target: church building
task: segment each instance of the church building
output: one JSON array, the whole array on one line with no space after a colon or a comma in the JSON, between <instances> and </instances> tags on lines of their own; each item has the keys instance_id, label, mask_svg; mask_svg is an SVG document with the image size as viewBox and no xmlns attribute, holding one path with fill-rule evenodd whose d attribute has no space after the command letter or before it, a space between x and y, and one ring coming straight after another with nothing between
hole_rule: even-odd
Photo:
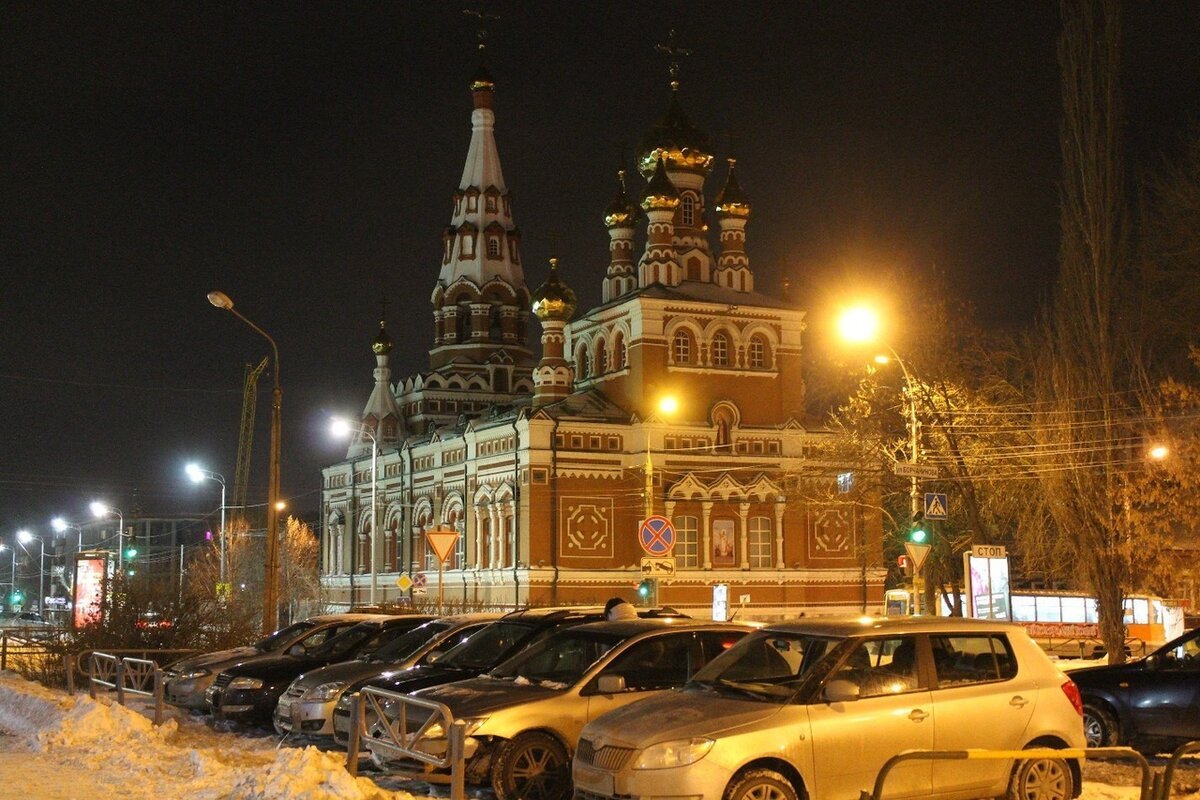
<instances>
[{"instance_id":1,"label":"church building","mask_svg":"<svg viewBox=\"0 0 1200 800\"><path fill-rule=\"evenodd\" d=\"M374 384L345 459L323 469L321 577L331 606L392 602L422 591L456 608L511 608L524 605L601 603L615 594L640 603L664 603L703 617L713 608L714 586L725 585L731 609L744 607L743 617L771 618L791 613L876 610L882 605L881 520L875 503L838 490L840 467L830 459L832 433L803 424L805 391L801 357L804 312L757 289L746 242L752 207L736 176L734 159L718 166L707 137L691 123L681 106L677 68L673 64L666 114L645 134L635 155L639 181L619 172L613 197L597 220L609 233L609 260L605 274L584 274L569 256L551 260L549 279L532 293L525 282L513 196L502 171L495 135L496 82L482 65L471 83L471 137L436 269L429 268L433 324L428 369L393 379L384 320L374 341ZM656 514L672 521L676 536L670 556L653 563L638 536L643 521ZM458 538L443 567L424 534L431 530L456 531ZM601 305L582 311L569 284L601 281ZM530 348L529 314L540 326L540 348Z\"/></svg>"}]
</instances>

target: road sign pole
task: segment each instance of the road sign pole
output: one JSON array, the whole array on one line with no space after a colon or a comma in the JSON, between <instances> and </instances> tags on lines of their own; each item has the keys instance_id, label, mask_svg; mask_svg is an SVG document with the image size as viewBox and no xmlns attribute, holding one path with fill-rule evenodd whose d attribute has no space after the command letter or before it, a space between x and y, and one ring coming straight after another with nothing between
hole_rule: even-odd
<instances>
[{"instance_id":1,"label":"road sign pole","mask_svg":"<svg viewBox=\"0 0 1200 800\"><path fill-rule=\"evenodd\" d=\"M438 608L439 616L443 616L444 588L444 562L439 559L439 579Z\"/></svg>"}]
</instances>

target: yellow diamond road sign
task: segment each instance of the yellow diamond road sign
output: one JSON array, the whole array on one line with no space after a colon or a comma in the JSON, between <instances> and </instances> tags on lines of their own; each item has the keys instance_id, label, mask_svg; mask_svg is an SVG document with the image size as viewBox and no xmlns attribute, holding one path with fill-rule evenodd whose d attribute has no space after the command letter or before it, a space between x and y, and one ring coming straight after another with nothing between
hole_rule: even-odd
<instances>
[{"instance_id":1,"label":"yellow diamond road sign","mask_svg":"<svg viewBox=\"0 0 1200 800\"><path fill-rule=\"evenodd\" d=\"M402 574L397 578L396 585L403 591L407 591L413 586L413 582L407 574Z\"/></svg>"}]
</instances>

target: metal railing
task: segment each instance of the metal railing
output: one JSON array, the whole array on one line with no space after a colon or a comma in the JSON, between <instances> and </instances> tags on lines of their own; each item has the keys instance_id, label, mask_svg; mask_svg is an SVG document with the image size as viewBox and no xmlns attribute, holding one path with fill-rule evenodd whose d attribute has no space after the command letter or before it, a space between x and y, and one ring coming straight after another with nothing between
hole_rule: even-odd
<instances>
[{"instance_id":1,"label":"metal railing","mask_svg":"<svg viewBox=\"0 0 1200 800\"><path fill-rule=\"evenodd\" d=\"M163 722L164 700L164 688L163 671L155 661L92 651L88 663L88 674L89 694L94 700L97 695L96 686L102 686L116 691L118 705L126 706L126 694L149 697L154 700L154 724L159 725Z\"/></svg>"},{"instance_id":2,"label":"metal railing","mask_svg":"<svg viewBox=\"0 0 1200 800\"><path fill-rule=\"evenodd\" d=\"M975 749L948 751L913 750L900 753L887 760L880 769L871 792L861 791L859 800L881 800L886 779L896 766L907 761L923 760L930 761L987 760L1072 759L1084 760L1089 759L1110 760L1127 759L1136 762L1141 771L1141 781L1139 789L1139 800L1169 800L1176 766L1183 756L1200 751L1200 741L1183 745L1174 751L1162 773L1154 773L1146 757L1141 753L1129 747L1066 748L1062 749L1042 747L1019 750L997 750Z\"/></svg>"},{"instance_id":3,"label":"metal railing","mask_svg":"<svg viewBox=\"0 0 1200 800\"><path fill-rule=\"evenodd\" d=\"M454 719L448 707L439 703L373 687L364 687L357 695L351 707L350 733L346 766L351 775L356 775L363 742L371 753L383 759L410 759L437 769L449 770L450 800L465 800L465 722ZM419 748L421 741L430 743L441 740L446 743L444 752L440 755ZM436 739L426 736L436 724L443 734ZM436 781L436 776L424 775L423 779ZM394 715L389 716L384 707L385 702ZM422 719L415 727L410 725L410 718L415 723Z\"/></svg>"}]
</instances>

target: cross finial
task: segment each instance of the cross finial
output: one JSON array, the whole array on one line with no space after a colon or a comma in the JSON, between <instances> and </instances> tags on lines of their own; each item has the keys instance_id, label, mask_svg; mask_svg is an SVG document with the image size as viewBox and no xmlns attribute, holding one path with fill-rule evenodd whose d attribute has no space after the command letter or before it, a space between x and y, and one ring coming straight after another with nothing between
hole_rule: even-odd
<instances>
[{"instance_id":1,"label":"cross finial","mask_svg":"<svg viewBox=\"0 0 1200 800\"><path fill-rule=\"evenodd\" d=\"M486 42L488 34L486 27L488 21L495 21L500 19L499 15L484 11L484 3L481 1L478 9L464 9L463 13L468 16L476 18L477 28L476 34L477 38L477 46L481 56L486 47Z\"/></svg>"},{"instance_id":2,"label":"cross finial","mask_svg":"<svg viewBox=\"0 0 1200 800\"><path fill-rule=\"evenodd\" d=\"M669 71L671 79L670 84L673 91L679 91L679 58L689 56L693 53L690 49L681 48L677 45L675 29L671 29L668 36L667 43L656 45L656 50L665 54L669 57Z\"/></svg>"},{"instance_id":3,"label":"cross finial","mask_svg":"<svg viewBox=\"0 0 1200 800\"><path fill-rule=\"evenodd\" d=\"M385 295L381 294L378 301L379 307L380 326L382 327L386 319L388 301Z\"/></svg>"}]
</instances>

